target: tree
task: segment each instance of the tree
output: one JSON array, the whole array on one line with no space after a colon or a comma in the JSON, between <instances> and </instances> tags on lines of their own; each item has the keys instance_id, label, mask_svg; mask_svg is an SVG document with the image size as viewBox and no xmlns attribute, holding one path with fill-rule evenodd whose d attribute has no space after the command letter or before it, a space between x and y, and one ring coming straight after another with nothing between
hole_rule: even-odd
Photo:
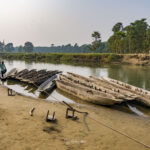
<instances>
[{"instance_id":1,"label":"tree","mask_svg":"<svg viewBox=\"0 0 150 150\"><path fill-rule=\"evenodd\" d=\"M91 46L90 47L91 50L97 50L101 45L101 36L99 32L95 31L92 33L92 38L94 38L94 41L93 41Z\"/></svg>"},{"instance_id":2,"label":"tree","mask_svg":"<svg viewBox=\"0 0 150 150\"><path fill-rule=\"evenodd\" d=\"M13 52L14 50L13 43L8 43L7 45L6 43L5 50L7 52Z\"/></svg>"},{"instance_id":3,"label":"tree","mask_svg":"<svg viewBox=\"0 0 150 150\"><path fill-rule=\"evenodd\" d=\"M118 32L123 30L123 24L120 22L117 23L113 26L112 31L115 32L113 33Z\"/></svg>"},{"instance_id":4,"label":"tree","mask_svg":"<svg viewBox=\"0 0 150 150\"><path fill-rule=\"evenodd\" d=\"M18 48L18 52L23 52L23 46L21 44Z\"/></svg>"},{"instance_id":5,"label":"tree","mask_svg":"<svg viewBox=\"0 0 150 150\"><path fill-rule=\"evenodd\" d=\"M123 24L121 23L119 23L115 24L113 28L112 27L113 34L109 39L108 41L110 45L111 50L112 50L117 53L141 53L147 51L146 48L148 48L149 38L148 27L148 23L147 25L146 19L140 19L142 20L137 20L129 25L123 28Z\"/></svg>"},{"instance_id":6,"label":"tree","mask_svg":"<svg viewBox=\"0 0 150 150\"><path fill-rule=\"evenodd\" d=\"M150 28L148 28L146 33L146 37L144 45L145 45L145 52L150 52Z\"/></svg>"},{"instance_id":7,"label":"tree","mask_svg":"<svg viewBox=\"0 0 150 150\"><path fill-rule=\"evenodd\" d=\"M140 53L144 51L145 51L145 46L146 34L148 25L146 21L146 19L140 19L142 20L137 20L129 25L129 26L126 27L125 30L126 31L129 43L129 52L132 53Z\"/></svg>"},{"instance_id":8,"label":"tree","mask_svg":"<svg viewBox=\"0 0 150 150\"><path fill-rule=\"evenodd\" d=\"M31 42L27 42L24 44L24 48L23 48L25 52L30 52L28 53L33 52L34 47L32 43Z\"/></svg>"},{"instance_id":9,"label":"tree","mask_svg":"<svg viewBox=\"0 0 150 150\"><path fill-rule=\"evenodd\" d=\"M0 42L0 52L3 52L4 50L4 46L5 46L4 42Z\"/></svg>"},{"instance_id":10,"label":"tree","mask_svg":"<svg viewBox=\"0 0 150 150\"><path fill-rule=\"evenodd\" d=\"M117 31L119 32L115 32L113 36L110 37L108 41L110 45L111 50L115 52L116 53L124 53L124 48L125 50L124 44L124 40L126 36L124 32L122 31Z\"/></svg>"},{"instance_id":11,"label":"tree","mask_svg":"<svg viewBox=\"0 0 150 150\"><path fill-rule=\"evenodd\" d=\"M54 47L54 44L51 44L51 47Z\"/></svg>"}]
</instances>

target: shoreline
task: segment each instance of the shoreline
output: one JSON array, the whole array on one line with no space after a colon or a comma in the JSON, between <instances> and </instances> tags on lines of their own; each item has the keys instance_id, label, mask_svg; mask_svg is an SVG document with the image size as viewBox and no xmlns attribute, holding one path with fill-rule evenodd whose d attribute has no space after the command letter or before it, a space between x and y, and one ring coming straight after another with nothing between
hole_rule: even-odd
<instances>
[{"instance_id":1,"label":"shoreline","mask_svg":"<svg viewBox=\"0 0 150 150\"><path fill-rule=\"evenodd\" d=\"M148 134L150 130L150 120L145 118L123 112L106 107L93 105L85 107L79 107L71 104L74 108L80 111L85 111L89 113L89 118L87 115L86 121L90 131L88 131L83 121L83 114L75 113L79 117L79 121L74 121L65 118L66 108L68 108L60 103L54 103L35 99L19 95L13 96L7 96L7 88L0 86L0 122L1 126L0 133L0 148L6 150L13 149L17 150L21 149L25 150L44 149L62 149L67 150L71 149L76 150L76 149L97 150L101 149L102 150L111 149L118 150L122 149L123 150L132 150L133 148L138 150L145 149L145 147L105 127L98 124L93 120L90 117L102 122L120 131L145 143L149 144L150 140L150 134ZM57 124L47 123L45 120L48 109L50 110L50 115L54 111L56 112ZM34 107L36 107L32 118L29 114L29 111Z\"/></svg>"},{"instance_id":2,"label":"shoreline","mask_svg":"<svg viewBox=\"0 0 150 150\"><path fill-rule=\"evenodd\" d=\"M0 57L3 59L10 60L17 60L32 61L30 60L37 62L57 63L61 63L71 65L93 66L98 66L104 64L120 64L133 65L146 66L150 66L150 54L123 54L105 53L77 53L79 54L71 53L72 54L68 53L0 53Z\"/></svg>"}]
</instances>

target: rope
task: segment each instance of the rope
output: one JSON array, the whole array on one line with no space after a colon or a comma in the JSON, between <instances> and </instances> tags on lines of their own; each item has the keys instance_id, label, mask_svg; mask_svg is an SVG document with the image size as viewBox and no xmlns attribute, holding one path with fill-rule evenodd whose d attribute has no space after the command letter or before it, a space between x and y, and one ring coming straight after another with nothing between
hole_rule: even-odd
<instances>
[{"instance_id":1,"label":"rope","mask_svg":"<svg viewBox=\"0 0 150 150\"><path fill-rule=\"evenodd\" d=\"M117 133L119 133L119 134L124 136L132 140L141 145L142 145L147 148L150 149L150 146L142 142L141 142L138 140L132 137L131 137L128 135L124 133L109 126L93 118L89 116L89 118L93 120L98 123L98 124L110 129Z\"/></svg>"}]
</instances>

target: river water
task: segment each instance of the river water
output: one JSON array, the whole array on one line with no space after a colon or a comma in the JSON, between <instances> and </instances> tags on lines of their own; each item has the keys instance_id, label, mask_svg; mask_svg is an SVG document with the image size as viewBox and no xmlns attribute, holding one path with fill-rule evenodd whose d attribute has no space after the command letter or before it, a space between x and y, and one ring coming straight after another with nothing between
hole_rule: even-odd
<instances>
[{"instance_id":1,"label":"river water","mask_svg":"<svg viewBox=\"0 0 150 150\"><path fill-rule=\"evenodd\" d=\"M81 66L76 66L61 64L42 63L32 62L19 61L13 60L15 61L5 61L6 66L8 71L15 67L19 69L20 70L27 68L28 69L35 69L39 70L41 69L54 70L59 70L64 72L62 73L71 72L82 75L87 77L92 75L93 76L99 77L103 76L108 77L122 81L136 86L145 89L150 90L150 67L144 66L121 65L104 65L95 67ZM41 98L50 101L64 101L68 102L73 103L75 102L73 98L72 97L68 97L61 93L56 90L53 91L49 96L38 93L36 88L28 85L27 84L14 81L8 81L3 83L4 85L9 87L13 89L17 92L36 98ZM127 107L131 110L137 114L141 116L150 116L150 112L148 108L135 104L127 104L126 108Z\"/></svg>"}]
</instances>

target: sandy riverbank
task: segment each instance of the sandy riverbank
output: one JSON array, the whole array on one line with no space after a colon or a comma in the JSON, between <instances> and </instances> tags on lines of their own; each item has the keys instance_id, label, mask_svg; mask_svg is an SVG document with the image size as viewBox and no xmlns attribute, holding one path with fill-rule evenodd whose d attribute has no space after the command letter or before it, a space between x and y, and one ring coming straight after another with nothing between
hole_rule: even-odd
<instances>
[{"instance_id":1,"label":"sandy riverbank","mask_svg":"<svg viewBox=\"0 0 150 150\"><path fill-rule=\"evenodd\" d=\"M0 87L0 150L46 150L50 149L57 150L80 150L84 149L89 150L132 150L134 149L139 150L143 150L147 148L109 129L98 124L94 121L87 117L86 121L90 130L88 131L83 122L83 114L77 114L80 120L74 121L65 119L65 114L66 106L58 103L52 103L45 101L32 99L30 98L18 95L11 97L7 95L7 89L3 87ZM83 108L74 107L81 111L87 111L89 114L89 116L104 123L141 141L148 144L150 143L150 120L146 118L142 118L134 115L104 107L100 106L88 106ZM46 113L49 108L51 112L52 111L56 111L56 117L59 123L55 124L45 122ZM29 114L29 112L32 107L36 107L33 118Z\"/></svg>"}]
</instances>

